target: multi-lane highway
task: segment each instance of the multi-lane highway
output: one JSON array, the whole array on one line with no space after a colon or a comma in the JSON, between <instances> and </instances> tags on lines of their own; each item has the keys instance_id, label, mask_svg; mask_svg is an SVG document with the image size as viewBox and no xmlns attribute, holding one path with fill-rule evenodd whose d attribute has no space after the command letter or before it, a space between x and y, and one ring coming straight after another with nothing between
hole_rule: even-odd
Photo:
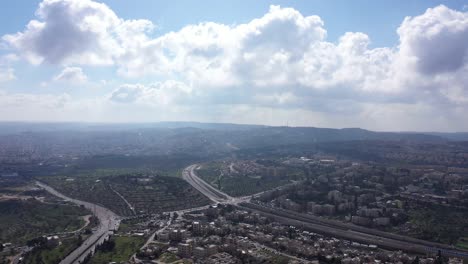
<instances>
[{"instance_id":1,"label":"multi-lane highway","mask_svg":"<svg viewBox=\"0 0 468 264\"><path fill-rule=\"evenodd\" d=\"M195 170L200 165L194 164L184 169L183 174L183 179L203 194L212 201L216 203L235 203L236 199L216 189L201 179L196 175Z\"/></svg>"},{"instance_id":2,"label":"multi-lane highway","mask_svg":"<svg viewBox=\"0 0 468 264\"><path fill-rule=\"evenodd\" d=\"M285 224L303 228L313 232L364 244L369 245L376 245L382 248L392 250L400 250L411 253L426 254L437 254L439 250L446 256L457 257L468 259L468 252L456 249L449 245L440 244L385 232L344 223L336 224L336 221L327 221L327 219L322 218L318 220L317 217L310 216L276 208L272 208L250 203L244 203L237 206L247 210L256 212L268 217L275 219L275 221Z\"/></svg>"},{"instance_id":3,"label":"multi-lane highway","mask_svg":"<svg viewBox=\"0 0 468 264\"><path fill-rule=\"evenodd\" d=\"M195 188L214 202L234 204L242 208L262 214L273 218L279 222L308 229L314 232L354 241L361 243L377 245L383 248L395 250L402 250L408 252L423 254L432 254L439 251L448 256L453 256L468 259L468 251L459 250L449 245L445 245L380 231L331 220L324 218L297 213L295 212L275 209L255 204L249 202L253 196L246 196L239 198L232 197L216 189L198 177L195 171L198 166L196 163L186 168L183 173L183 178Z\"/></svg>"},{"instance_id":4,"label":"multi-lane highway","mask_svg":"<svg viewBox=\"0 0 468 264\"><path fill-rule=\"evenodd\" d=\"M259 195L257 194L240 197L232 197L213 187L197 176L195 171L200 165L194 164L183 170L183 179L185 180L208 198L214 203L232 204L244 209L259 213L272 218L279 222L307 229L314 232L365 244L372 244L386 249L401 250L408 252L424 254L433 254L441 250L444 255L460 257L468 260L468 252L456 249L451 246L416 239L409 237L388 233L372 229L356 226L348 223L344 223L323 218L289 211L271 208L257 204L250 203L251 198ZM49 186L37 181L37 185L43 188L52 194L63 199L85 207L94 212L100 221L100 225L96 231L78 248L59 263L64 264L72 264L82 262L86 256L94 251L96 246L110 236L118 227L121 219L111 211L101 206L86 202L70 198L58 192ZM207 207L202 207L176 211L179 215L188 212Z\"/></svg>"},{"instance_id":5,"label":"multi-lane highway","mask_svg":"<svg viewBox=\"0 0 468 264\"><path fill-rule=\"evenodd\" d=\"M105 240L112 234L114 230L117 230L120 223L120 217L108 209L103 207L102 206L79 200L70 198L57 191L44 183L40 182L36 182L37 185L52 194L66 201L68 201L84 207L93 212L99 220L100 224L96 231L87 239L83 243L83 244L71 253L64 259L59 264L70 264L79 263L83 261L90 253L94 252L96 245L100 244Z\"/></svg>"}]
</instances>

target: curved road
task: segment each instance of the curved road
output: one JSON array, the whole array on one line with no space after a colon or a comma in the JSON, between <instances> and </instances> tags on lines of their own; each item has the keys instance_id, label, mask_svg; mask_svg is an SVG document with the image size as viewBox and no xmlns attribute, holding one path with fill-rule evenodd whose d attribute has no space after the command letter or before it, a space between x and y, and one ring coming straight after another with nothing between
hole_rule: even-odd
<instances>
[{"instance_id":1,"label":"curved road","mask_svg":"<svg viewBox=\"0 0 468 264\"><path fill-rule=\"evenodd\" d=\"M434 254L440 249L444 255L451 256L460 257L464 259L468 259L468 252L463 250L458 250L449 245L445 245L380 231L329 220L325 218L316 217L278 209L257 205L249 202L250 198L255 197L255 195L241 197L239 198L232 197L216 189L198 177L194 171L199 166L195 164L184 169L183 174L183 178L196 189L213 201L213 202L234 204L242 208L262 214L274 218L278 221L287 224L307 228L315 232L342 238L353 241L369 244L373 244L387 249L400 250L423 254L429 253Z\"/></svg>"},{"instance_id":2,"label":"curved road","mask_svg":"<svg viewBox=\"0 0 468 264\"><path fill-rule=\"evenodd\" d=\"M83 206L94 213L99 220L100 224L96 231L87 239L83 243L81 246L76 249L60 262L60 264L71 264L78 263L82 262L87 255L95 251L95 246L101 243L109 237L113 232L113 231L118 229L120 222L120 217L108 209L104 207L98 205L68 197L57 191L51 187L45 184L40 182L36 182L37 185L52 194L62 199L76 204L80 206Z\"/></svg>"},{"instance_id":3,"label":"curved road","mask_svg":"<svg viewBox=\"0 0 468 264\"><path fill-rule=\"evenodd\" d=\"M237 197L232 197L222 192L208 184L203 180L196 175L195 170L200 166L197 164L193 164L184 169L182 175L184 180L186 181L196 189L212 201L216 203L222 203L239 204L237 203L245 202L249 200L251 196Z\"/></svg>"}]
</instances>

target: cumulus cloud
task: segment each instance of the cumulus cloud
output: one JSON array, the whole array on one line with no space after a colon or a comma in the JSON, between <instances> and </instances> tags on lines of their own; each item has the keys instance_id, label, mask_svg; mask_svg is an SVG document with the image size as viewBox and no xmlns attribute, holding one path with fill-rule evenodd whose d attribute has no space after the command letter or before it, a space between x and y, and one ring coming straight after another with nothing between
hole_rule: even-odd
<instances>
[{"instance_id":1,"label":"cumulus cloud","mask_svg":"<svg viewBox=\"0 0 468 264\"><path fill-rule=\"evenodd\" d=\"M288 110L296 119L299 112L326 123L320 115L341 116L362 122L380 117L390 121L392 115L403 119L404 111L415 112L415 118L438 113L449 121L460 117L459 113L468 109L468 12L454 10L442 5L429 9L421 15L405 18L397 30L400 43L394 47L372 48L371 37L361 32L346 32L336 41L328 40L325 24L319 16L307 16L292 8L273 6L262 16L242 24L227 25L213 22L185 26L179 30L156 36L148 34L156 26L147 20L127 20L120 18L106 5L88 0L43 0L36 13L38 19L30 21L24 31L3 36L3 40L22 57L35 64L47 63L65 65L64 70L55 79L74 80L87 80L80 67L66 67L72 65L113 65L122 77L164 80L153 84L128 84L119 86L104 98L106 102L116 105L142 105L156 109L162 106L202 108L215 112L214 108L226 110L225 108L266 112L275 111L282 117ZM329 118L336 122L347 123L343 118ZM404 122L405 126L412 122Z\"/></svg>"},{"instance_id":2,"label":"cumulus cloud","mask_svg":"<svg viewBox=\"0 0 468 264\"><path fill-rule=\"evenodd\" d=\"M417 69L420 73L430 75L457 71L467 64L468 48L468 13L459 12L448 8L443 6L428 9L423 15L405 18L398 30L400 38L400 54L409 60L413 60Z\"/></svg>"},{"instance_id":3,"label":"cumulus cloud","mask_svg":"<svg viewBox=\"0 0 468 264\"><path fill-rule=\"evenodd\" d=\"M59 82L64 82L68 84L78 84L87 82L88 79L81 68L77 67L65 67L60 73L53 78L54 81Z\"/></svg>"},{"instance_id":4,"label":"cumulus cloud","mask_svg":"<svg viewBox=\"0 0 468 264\"><path fill-rule=\"evenodd\" d=\"M451 107L457 108L468 102L467 76L468 72L468 37L468 12L462 12L450 9L442 5L434 8L430 8L423 14L418 16L405 18L398 30L400 38L400 44L393 63L393 73L391 77L395 81L393 85L407 92L411 92L422 101L432 104L439 104L442 111Z\"/></svg>"},{"instance_id":5,"label":"cumulus cloud","mask_svg":"<svg viewBox=\"0 0 468 264\"><path fill-rule=\"evenodd\" d=\"M20 51L20 54L33 64L49 63L54 64L67 64L71 63L99 65L109 65L114 63L115 58L121 54L127 42L133 41L128 37L135 37L152 28L152 23L146 20L127 21L119 18L107 5L89 0L44 0L40 4L36 14L38 20L31 20L24 31L13 34L3 36L3 40L11 46Z\"/></svg>"},{"instance_id":6,"label":"cumulus cloud","mask_svg":"<svg viewBox=\"0 0 468 264\"><path fill-rule=\"evenodd\" d=\"M107 97L109 101L119 103L138 103L153 106L158 105L156 106L168 105L176 103L182 103L191 92L191 87L181 82L175 81L167 81L163 82L159 82L148 85L138 84L124 84L113 90Z\"/></svg>"}]
</instances>

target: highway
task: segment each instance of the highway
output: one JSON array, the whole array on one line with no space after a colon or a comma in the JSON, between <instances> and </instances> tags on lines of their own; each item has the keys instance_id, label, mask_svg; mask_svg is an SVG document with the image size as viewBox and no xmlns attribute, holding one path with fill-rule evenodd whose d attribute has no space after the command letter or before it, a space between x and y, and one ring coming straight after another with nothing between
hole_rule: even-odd
<instances>
[{"instance_id":1,"label":"highway","mask_svg":"<svg viewBox=\"0 0 468 264\"><path fill-rule=\"evenodd\" d=\"M285 224L302 228L315 233L326 235L368 245L376 245L383 249L394 250L400 250L411 253L424 254L436 254L440 249L445 256L458 257L468 260L468 251L458 250L451 246L412 238L376 230L371 230L357 226L352 226L342 222L342 225L336 225L333 220L328 223L325 218L318 221L306 215L297 213L276 208L271 208L250 203L238 204L240 208L259 213L265 216L275 219L275 221Z\"/></svg>"},{"instance_id":2,"label":"highway","mask_svg":"<svg viewBox=\"0 0 468 264\"><path fill-rule=\"evenodd\" d=\"M195 170L199 165L195 164L184 169L182 175L183 175L183 179L203 194L213 202L216 203L233 203L236 199L226 194L221 192L205 182L196 175Z\"/></svg>"},{"instance_id":3,"label":"highway","mask_svg":"<svg viewBox=\"0 0 468 264\"><path fill-rule=\"evenodd\" d=\"M183 177L186 181L212 201L218 203L223 203L236 205L241 208L261 214L273 218L277 221L286 224L304 228L317 233L344 239L370 245L376 245L382 248L394 250L401 250L406 252L424 254L433 254L441 250L444 255L468 259L468 251L458 250L451 246L417 239L409 237L385 232L341 222L315 216L297 213L292 211L283 210L250 203L250 198L257 196L257 195L246 196L238 198L232 197L216 189L198 177L194 171L199 166L195 164L186 168L183 173Z\"/></svg>"},{"instance_id":4,"label":"highway","mask_svg":"<svg viewBox=\"0 0 468 264\"><path fill-rule=\"evenodd\" d=\"M40 182L36 182L37 185L47 191L53 195L58 197L62 199L76 204L80 206L83 206L94 213L99 220L100 224L96 231L87 239L85 240L81 246L76 249L60 262L60 264L73 264L82 262L90 253L94 252L96 246L106 240L113 232L113 231L118 229L120 222L120 217L108 209L103 207L102 206L79 200L70 198L57 191L44 183Z\"/></svg>"}]
</instances>

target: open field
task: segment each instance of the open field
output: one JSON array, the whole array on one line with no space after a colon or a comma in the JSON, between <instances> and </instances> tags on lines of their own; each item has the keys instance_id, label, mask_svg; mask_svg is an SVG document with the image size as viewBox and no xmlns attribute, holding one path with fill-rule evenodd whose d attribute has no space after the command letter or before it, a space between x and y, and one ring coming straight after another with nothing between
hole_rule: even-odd
<instances>
[{"instance_id":1,"label":"open field","mask_svg":"<svg viewBox=\"0 0 468 264\"><path fill-rule=\"evenodd\" d=\"M119 262L117 263L128 261L131 256L144 244L144 238L140 237L135 237L117 236L111 238L110 242L107 242L108 246L97 251L97 252L87 263L93 264L97 264L115 262Z\"/></svg>"},{"instance_id":2,"label":"open field","mask_svg":"<svg viewBox=\"0 0 468 264\"><path fill-rule=\"evenodd\" d=\"M84 225L84 219L81 217L90 213L86 210L77 206L67 205L61 205L47 204L34 200L22 201L16 200L0 201L0 240L6 242L23 243L33 238L47 234L62 232L73 231L78 229Z\"/></svg>"},{"instance_id":3,"label":"open field","mask_svg":"<svg viewBox=\"0 0 468 264\"><path fill-rule=\"evenodd\" d=\"M42 179L50 185L60 191L74 198L102 205L120 215L127 216L137 214L157 213L165 211L170 211L200 206L207 204L208 200L201 194L180 178L148 174L137 173L121 174L106 174L102 172L90 175L82 175L70 177L63 176L43 177Z\"/></svg>"},{"instance_id":4,"label":"open field","mask_svg":"<svg viewBox=\"0 0 468 264\"><path fill-rule=\"evenodd\" d=\"M466 217L466 211L457 211L450 208L436 207L434 208L414 208L409 211L409 220L413 226L413 230L410 235L416 238L450 244L454 244L461 248L468 248L468 242L461 239L468 227L468 220Z\"/></svg>"},{"instance_id":5,"label":"open field","mask_svg":"<svg viewBox=\"0 0 468 264\"><path fill-rule=\"evenodd\" d=\"M78 247L82 240L77 237L78 236L74 236L69 238L61 240L62 243L58 246L49 248L45 246L43 247L36 248L25 257L24 262L26 264L34 264L39 263L50 264L54 264L58 263L71 252Z\"/></svg>"},{"instance_id":6,"label":"open field","mask_svg":"<svg viewBox=\"0 0 468 264\"><path fill-rule=\"evenodd\" d=\"M214 187L232 196L241 196L253 194L272 189L276 187L288 184L292 179L297 179L296 174L292 178L290 175L286 174L280 177L274 177L269 175L249 174L247 175L231 174L226 173L226 165L220 162L213 162L209 163L204 163L197 171L197 175Z\"/></svg>"},{"instance_id":7,"label":"open field","mask_svg":"<svg viewBox=\"0 0 468 264\"><path fill-rule=\"evenodd\" d=\"M166 253L168 252L164 253L159 257L158 261L164 263L172 263L180 259L175 255L171 253Z\"/></svg>"}]
</instances>

